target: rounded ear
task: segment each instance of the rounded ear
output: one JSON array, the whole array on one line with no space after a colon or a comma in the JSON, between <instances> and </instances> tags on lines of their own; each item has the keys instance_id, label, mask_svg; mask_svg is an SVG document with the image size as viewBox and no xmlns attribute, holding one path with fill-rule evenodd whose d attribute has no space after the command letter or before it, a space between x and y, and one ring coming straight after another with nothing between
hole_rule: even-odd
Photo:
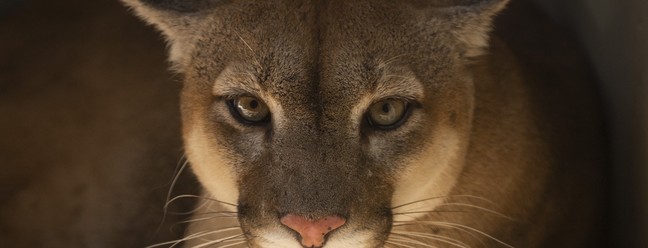
<instances>
[{"instance_id":1,"label":"rounded ear","mask_svg":"<svg viewBox=\"0 0 648 248\"><path fill-rule=\"evenodd\" d=\"M178 70L182 70L190 50L201 19L204 19L207 14L216 6L229 2L228 0L120 0L127 6L134 10L137 15L148 23L153 25L165 35L170 48L169 60L173 63L173 67Z\"/></svg>"},{"instance_id":2,"label":"rounded ear","mask_svg":"<svg viewBox=\"0 0 648 248\"><path fill-rule=\"evenodd\" d=\"M203 13L211 9L216 3L222 1L210 0L120 0L126 5L133 9L137 15L149 23L154 25L166 35L172 39L177 34L182 32L194 23L200 15L201 11Z\"/></svg>"},{"instance_id":3,"label":"rounded ear","mask_svg":"<svg viewBox=\"0 0 648 248\"><path fill-rule=\"evenodd\" d=\"M444 26L446 31L452 34L464 47L463 57L474 57L483 54L489 43L489 34L492 28L493 17L504 9L509 0L432 0L431 3L435 18Z\"/></svg>"}]
</instances>

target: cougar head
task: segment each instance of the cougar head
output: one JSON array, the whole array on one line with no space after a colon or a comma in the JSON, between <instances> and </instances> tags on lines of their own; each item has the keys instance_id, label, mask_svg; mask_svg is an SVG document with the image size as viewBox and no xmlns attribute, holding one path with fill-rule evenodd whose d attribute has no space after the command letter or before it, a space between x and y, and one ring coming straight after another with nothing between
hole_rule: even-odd
<instances>
[{"instance_id":1,"label":"cougar head","mask_svg":"<svg viewBox=\"0 0 648 248\"><path fill-rule=\"evenodd\" d=\"M169 42L172 67L185 75L181 99L185 148L191 166L209 196L233 204L249 247L382 247L388 239L392 225L400 217L394 214L394 208L415 205L431 208L440 201L422 199L449 194L462 169L470 132L473 107L473 88L471 64L487 46L491 19L506 4L507 0L405 0L303 1L281 0L264 1L244 0L123 0L139 15L162 31Z\"/></svg>"}]
</instances>

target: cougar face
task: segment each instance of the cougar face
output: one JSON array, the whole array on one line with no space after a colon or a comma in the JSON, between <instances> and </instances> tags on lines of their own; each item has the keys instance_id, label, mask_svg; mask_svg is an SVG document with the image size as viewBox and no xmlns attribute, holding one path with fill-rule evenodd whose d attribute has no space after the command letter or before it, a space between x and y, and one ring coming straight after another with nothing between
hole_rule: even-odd
<instances>
[{"instance_id":1,"label":"cougar face","mask_svg":"<svg viewBox=\"0 0 648 248\"><path fill-rule=\"evenodd\" d=\"M133 1L125 1L141 15L164 31L171 44L171 60L185 78L182 99L183 130L187 156L208 197L232 204L223 206L238 213L238 220L249 247L383 247L393 224L400 217L393 215L393 208L405 205L418 205L432 209L439 201L419 201L449 193L462 169L470 131L473 108L473 79L470 70L471 61L486 45L490 19L506 1L189 1L181 4L174 1Z\"/></svg>"}]
</instances>

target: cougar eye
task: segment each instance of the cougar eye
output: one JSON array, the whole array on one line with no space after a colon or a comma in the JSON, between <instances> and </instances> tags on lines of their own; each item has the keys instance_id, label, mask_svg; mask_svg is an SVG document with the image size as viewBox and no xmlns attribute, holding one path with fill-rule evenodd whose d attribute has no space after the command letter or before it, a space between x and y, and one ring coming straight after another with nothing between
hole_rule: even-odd
<instances>
[{"instance_id":1,"label":"cougar eye","mask_svg":"<svg viewBox=\"0 0 648 248\"><path fill-rule=\"evenodd\" d=\"M230 108L235 115L237 117L244 122L249 123L258 123L265 122L269 120L270 112L268 106L263 102L255 97L249 96L240 96L229 101Z\"/></svg>"},{"instance_id":2,"label":"cougar eye","mask_svg":"<svg viewBox=\"0 0 648 248\"><path fill-rule=\"evenodd\" d=\"M409 104L405 101L400 99L392 98L382 100L375 103L370 106L367 115L367 120L369 124L375 127L384 128L393 128L400 124L404 118L405 118L409 108Z\"/></svg>"}]
</instances>

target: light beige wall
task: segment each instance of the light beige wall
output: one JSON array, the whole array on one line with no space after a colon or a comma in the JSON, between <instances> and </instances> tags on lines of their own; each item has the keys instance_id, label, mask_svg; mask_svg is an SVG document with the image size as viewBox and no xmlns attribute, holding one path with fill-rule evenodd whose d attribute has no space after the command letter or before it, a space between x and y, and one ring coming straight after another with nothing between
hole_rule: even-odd
<instances>
[{"instance_id":1,"label":"light beige wall","mask_svg":"<svg viewBox=\"0 0 648 248\"><path fill-rule=\"evenodd\" d=\"M577 36L585 46L600 80L602 93L607 105L607 112L610 124L611 142L613 147L615 208L613 218L615 238L613 247L646 247L648 240L648 147L648 0L534 0L544 7L557 21L563 24Z\"/></svg>"}]
</instances>

